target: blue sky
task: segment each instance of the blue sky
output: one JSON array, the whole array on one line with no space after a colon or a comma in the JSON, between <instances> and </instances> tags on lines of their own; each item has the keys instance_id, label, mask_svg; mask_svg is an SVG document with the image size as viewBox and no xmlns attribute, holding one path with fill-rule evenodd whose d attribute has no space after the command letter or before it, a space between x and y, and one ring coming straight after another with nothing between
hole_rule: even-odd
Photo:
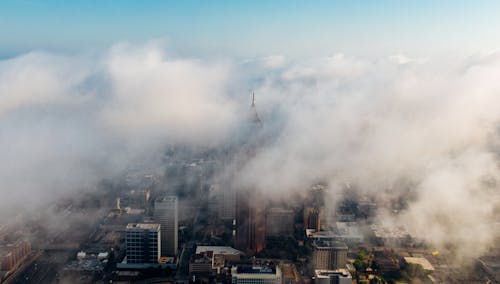
<instances>
[{"instance_id":1,"label":"blue sky","mask_svg":"<svg viewBox=\"0 0 500 284\"><path fill-rule=\"evenodd\" d=\"M7 57L33 50L79 52L104 48L121 41L141 42L159 38L165 39L171 51L182 55L248 57L275 54L282 54L290 56L309 56L328 55L338 52L356 55L381 55L400 53L415 55L425 55L431 53L465 52L469 53L494 50L500 46L500 16L500 1L269 1L60 1L2 0L0 4L0 57Z\"/></svg>"}]
</instances>

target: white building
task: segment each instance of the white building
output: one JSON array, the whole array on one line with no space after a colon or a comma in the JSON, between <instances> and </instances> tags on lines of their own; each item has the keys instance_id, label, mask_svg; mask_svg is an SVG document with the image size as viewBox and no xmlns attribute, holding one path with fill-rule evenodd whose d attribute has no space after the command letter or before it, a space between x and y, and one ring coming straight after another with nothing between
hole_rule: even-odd
<instances>
[{"instance_id":1,"label":"white building","mask_svg":"<svg viewBox=\"0 0 500 284\"><path fill-rule=\"evenodd\" d=\"M161 257L173 256L177 256L178 246L178 201L176 196L167 196L159 198L155 201L154 208L154 217L155 221L161 225Z\"/></svg>"},{"instance_id":2,"label":"white building","mask_svg":"<svg viewBox=\"0 0 500 284\"><path fill-rule=\"evenodd\" d=\"M352 284L352 277L347 269L338 269L336 270L315 270L314 281L315 284Z\"/></svg>"}]
</instances>

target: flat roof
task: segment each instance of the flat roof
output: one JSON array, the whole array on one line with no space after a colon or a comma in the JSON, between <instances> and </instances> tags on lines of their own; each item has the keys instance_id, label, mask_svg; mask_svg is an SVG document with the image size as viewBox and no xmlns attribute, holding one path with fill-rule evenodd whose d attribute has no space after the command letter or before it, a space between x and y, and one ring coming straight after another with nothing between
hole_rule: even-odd
<instances>
[{"instance_id":1,"label":"flat roof","mask_svg":"<svg viewBox=\"0 0 500 284\"><path fill-rule=\"evenodd\" d=\"M347 250L348 248L346 244L342 242L336 241L317 240L313 242L313 246L317 248L328 248L345 249Z\"/></svg>"},{"instance_id":2,"label":"flat roof","mask_svg":"<svg viewBox=\"0 0 500 284\"><path fill-rule=\"evenodd\" d=\"M200 254L205 252L212 251L214 255L215 254L227 254L236 255L243 254L242 252L231 247L227 246L197 246L196 250L196 254Z\"/></svg>"},{"instance_id":3,"label":"flat roof","mask_svg":"<svg viewBox=\"0 0 500 284\"><path fill-rule=\"evenodd\" d=\"M405 262L411 264L416 264L421 265L424 270L433 271L435 270L431 263L425 258L421 257L404 257Z\"/></svg>"},{"instance_id":4,"label":"flat roof","mask_svg":"<svg viewBox=\"0 0 500 284\"><path fill-rule=\"evenodd\" d=\"M262 279L276 279L281 277L282 273L279 267L273 266L238 266L236 267L232 267L231 271L232 277L240 279L253 279L257 278Z\"/></svg>"},{"instance_id":5,"label":"flat roof","mask_svg":"<svg viewBox=\"0 0 500 284\"><path fill-rule=\"evenodd\" d=\"M343 268L339 268L341 269L331 270L315 270L315 277L320 278L328 278L332 275L341 275L345 277L351 277L351 276L348 270Z\"/></svg>"},{"instance_id":6,"label":"flat roof","mask_svg":"<svg viewBox=\"0 0 500 284\"><path fill-rule=\"evenodd\" d=\"M159 229L160 225L161 224L153 223L129 223L126 228L128 229L132 229L136 228L139 229Z\"/></svg>"},{"instance_id":7,"label":"flat roof","mask_svg":"<svg viewBox=\"0 0 500 284\"><path fill-rule=\"evenodd\" d=\"M159 202L167 201L170 202L175 201L177 200L177 196L172 195L170 196L165 196L159 197L154 201Z\"/></svg>"}]
</instances>

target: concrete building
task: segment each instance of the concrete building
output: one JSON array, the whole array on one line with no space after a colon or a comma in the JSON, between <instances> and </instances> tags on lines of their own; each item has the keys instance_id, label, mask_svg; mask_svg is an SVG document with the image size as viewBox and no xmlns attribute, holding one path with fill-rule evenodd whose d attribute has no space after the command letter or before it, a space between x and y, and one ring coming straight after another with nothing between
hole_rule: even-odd
<instances>
[{"instance_id":1,"label":"concrete building","mask_svg":"<svg viewBox=\"0 0 500 284\"><path fill-rule=\"evenodd\" d=\"M212 275L220 274L221 270L226 266L226 263L239 262L243 253L231 247L221 246L197 246L196 250L196 254L192 255L190 259L189 268L189 272L191 276L195 276L200 277Z\"/></svg>"},{"instance_id":2,"label":"concrete building","mask_svg":"<svg viewBox=\"0 0 500 284\"><path fill-rule=\"evenodd\" d=\"M138 223L136 224L128 224L126 228L126 247L127 263L133 264L152 263L158 263L160 258L161 246L161 228L160 224L144 223Z\"/></svg>"},{"instance_id":3,"label":"concrete building","mask_svg":"<svg viewBox=\"0 0 500 284\"><path fill-rule=\"evenodd\" d=\"M275 236L292 235L294 228L294 211L281 208L271 208L267 210L266 223L266 228L265 232L267 237L271 236Z\"/></svg>"},{"instance_id":4,"label":"concrete building","mask_svg":"<svg viewBox=\"0 0 500 284\"><path fill-rule=\"evenodd\" d=\"M264 248L265 244L265 208L262 201L257 197L255 192L245 191L247 192L239 192L237 200L238 204L235 244L236 248L251 255L261 252Z\"/></svg>"},{"instance_id":5,"label":"concrete building","mask_svg":"<svg viewBox=\"0 0 500 284\"><path fill-rule=\"evenodd\" d=\"M154 209L154 217L155 221L161 225L161 257L173 256L177 256L178 246L178 201L176 196L165 196L167 197L162 197L155 200Z\"/></svg>"},{"instance_id":6,"label":"concrete building","mask_svg":"<svg viewBox=\"0 0 500 284\"><path fill-rule=\"evenodd\" d=\"M225 260L227 261L231 261L235 262L240 261L241 257L245 254L242 252L231 247L225 246L197 246L196 250L196 254L202 254L210 252L212 254L216 256L219 255L224 256Z\"/></svg>"},{"instance_id":7,"label":"concrete building","mask_svg":"<svg viewBox=\"0 0 500 284\"><path fill-rule=\"evenodd\" d=\"M5 271L9 271L13 269L19 265L31 252L31 245L28 241L24 240L20 240L14 243L4 245L0 245L0 270Z\"/></svg>"},{"instance_id":8,"label":"concrete building","mask_svg":"<svg viewBox=\"0 0 500 284\"><path fill-rule=\"evenodd\" d=\"M234 220L236 217L236 199L237 197L236 190L230 187L228 181L224 181L218 189L218 214L220 219L225 220Z\"/></svg>"},{"instance_id":9,"label":"concrete building","mask_svg":"<svg viewBox=\"0 0 500 284\"><path fill-rule=\"evenodd\" d=\"M313 244L313 264L315 270L334 270L344 268L346 264L348 247L344 243L332 241L315 241Z\"/></svg>"},{"instance_id":10,"label":"concrete building","mask_svg":"<svg viewBox=\"0 0 500 284\"><path fill-rule=\"evenodd\" d=\"M314 283L317 284L352 284L352 277L347 269L339 269L335 270L315 270L314 275Z\"/></svg>"},{"instance_id":11,"label":"concrete building","mask_svg":"<svg viewBox=\"0 0 500 284\"><path fill-rule=\"evenodd\" d=\"M304 228L309 229L313 229L317 232L321 230L321 223L320 219L321 211L319 208L314 208L308 207L304 209Z\"/></svg>"},{"instance_id":12,"label":"concrete building","mask_svg":"<svg viewBox=\"0 0 500 284\"><path fill-rule=\"evenodd\" d=\"M239 266L237 267L232 267L231 272L232 280L232 284L282 284L282 273L279 267L275 266Z\"/></svg>"}]
</instances>

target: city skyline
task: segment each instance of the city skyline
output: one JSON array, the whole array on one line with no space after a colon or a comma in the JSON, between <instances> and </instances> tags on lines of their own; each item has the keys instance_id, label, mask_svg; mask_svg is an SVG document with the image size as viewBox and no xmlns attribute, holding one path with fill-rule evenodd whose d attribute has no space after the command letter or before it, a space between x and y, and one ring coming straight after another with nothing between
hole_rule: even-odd
<instances>
[{"instance_id":1,"label":"city skyline","mask_svg":"<svg viewBox=\"0 0 500 284\"><path fill-rule=\"evenodd\" d=\"M143 1L5 1L0 4L0 283L85 283L150 280L185 284L218 283L394 283L500 283L500 80L499 1L423 1L407 3L394 1Z\"/></svg>"}]
</instances>

